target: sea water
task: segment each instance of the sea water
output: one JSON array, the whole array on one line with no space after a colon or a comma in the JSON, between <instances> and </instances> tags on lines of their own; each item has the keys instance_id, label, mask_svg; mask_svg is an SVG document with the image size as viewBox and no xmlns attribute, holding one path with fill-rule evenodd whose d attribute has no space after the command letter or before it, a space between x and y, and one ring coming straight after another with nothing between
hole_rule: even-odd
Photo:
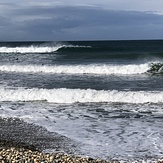
<instances>
[{"instance_id":1,"label":"sea water","mask_svg":"<svg viewBox=\"0 0 163 163\"><path fill-rule=\"evenodd\" d=\"M128 159L128 160L160 158L163 153L163 130L162 126L163 122L163 80L162 71L163 67L162 63L163 59L163 41L159 40L147 41L86 41L64 42L0 42L0 117L18 117L29 123L33 123L44 127L52 132L56 132L82 144L78 154L98 158L108 159L113 158L121 160Z\"/></svg>"}]
</instances>

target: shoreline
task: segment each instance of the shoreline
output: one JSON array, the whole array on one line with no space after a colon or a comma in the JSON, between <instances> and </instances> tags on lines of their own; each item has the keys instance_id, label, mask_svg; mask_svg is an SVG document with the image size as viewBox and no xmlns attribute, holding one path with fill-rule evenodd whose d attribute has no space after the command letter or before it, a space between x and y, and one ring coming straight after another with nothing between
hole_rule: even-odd
<instances>
[{"instance_id":1,"label":"shoreline","mask_svg":"<svg viewBox=\"0 0 163 163\"><path fill-rule=\"evenodd\" d=\"M163 163L163 162L157 158L153 158L139 159L127 161L117 160L113 159L105 160L98 158L93 158L81 155L80 150L80 146L82 145L64 136L60 135L56 133L52 133L48 131L43 127L32 124L27 123L17 118L0 118L0 127L1 125L0 132L0 163L54 163L60 162L67 163L121 163L119 162L126 163L132 162L139 163L139 162L146 163L144 162L153 163ZM54 149L53 152L43 152L48 149Z\"/></svg>"},{"instance_id":2,"label":"shoreline","mask_svg":"<svg viewBox=\"0 0 163 163\"><path fill-rule=\"evenodd\" d=\"M47 163L58 162L65 162L70 163L68 162L74 163L81 162L96 163L109 163L110 161L103 160L99 159L94 159L89 157L85 157L79 156L77 155L80 144L77 143L68 138L63 136L56 133L52 133L48 131L44 128L43 127L32 124L27 123L17 118L1 118L0 116L0 127L1 125L0 132L0 162L3 163L17 162L28 163L39 163L43 162ZM55 151L53 152L43 152L43 151L48 149L55 149Z\"/></svg>"}]
</instances>

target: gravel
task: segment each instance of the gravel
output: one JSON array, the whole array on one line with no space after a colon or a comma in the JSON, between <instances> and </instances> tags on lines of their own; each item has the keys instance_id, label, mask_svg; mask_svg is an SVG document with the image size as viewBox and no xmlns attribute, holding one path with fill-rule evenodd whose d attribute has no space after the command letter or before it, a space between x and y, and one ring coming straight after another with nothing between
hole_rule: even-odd
<instances>
[{"instance_id":1,"label":"gravel","mask_svg":"<svg viewBox=\"0 0 163 163\"><path fill-rule=\"evenodd\" d=\"M88 157L83 157L77 156L79 152L81 144L75 142L68 138L58 134L49 132L44 128L36 125L27 123L17 118L0 118L0 127L1 125L0 132L0 163L105 163L109 162L105 160L95 159ZM53 152L46 153L42 151L46 151L48 149L54 149ZM117 161L114 161L114 163L117 163Z\"/></svg>"}]
</instances>

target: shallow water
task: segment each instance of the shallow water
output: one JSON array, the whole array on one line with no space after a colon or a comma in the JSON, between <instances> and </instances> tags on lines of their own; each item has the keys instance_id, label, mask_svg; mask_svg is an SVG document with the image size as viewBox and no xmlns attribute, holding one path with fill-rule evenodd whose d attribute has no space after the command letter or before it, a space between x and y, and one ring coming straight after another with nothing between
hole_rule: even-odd
<instances>
[{"instance_id":1,"label":"shallow water","mask_svg":"<svg viewBox=\"0 0 163 163\"><path fill-rule=\"evenodd\" d=\"M46 127L49 131L56 132L83 144L80 148L81 155L87 155L93 157L99 157L105 159L113 158L124 159L130 159L140 157L149 156L158 157L162 156L163 146L162 142L163 136L162 124L163 120L162 121L163 114L161 105L149 104L134 104L136 105L128 104L109 104L101 103L93 104L89 103L85 104L78 104L68 105L50 104L49 106L47 102L9 103L1 102L1 107L0 109L2 117L9 116L22 118L24 120L31 123Z\"/></svg>"}]
</instances>

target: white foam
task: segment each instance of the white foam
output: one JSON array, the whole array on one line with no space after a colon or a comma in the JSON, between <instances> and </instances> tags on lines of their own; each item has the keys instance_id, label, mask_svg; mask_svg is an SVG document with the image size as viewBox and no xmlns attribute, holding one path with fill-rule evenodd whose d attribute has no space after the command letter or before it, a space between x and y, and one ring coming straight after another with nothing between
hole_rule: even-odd
<instances>
[{"instance_id":1,"label":"white foam","mask_svg":"<svg viewBox=\"0 0 163 163\"><path fill-rule=\"evenodd\" d=\"M34 45L29 46L25 46L9 47L5 47L7 46L0 47L0 53L22 53L20 54L27 53L49 53L54 52L62 48L91 48L91 46L82 46L76 45L66 44L58 43L56 44L51 43L47 44L43 44L38 46Z\"/></svg>"},{"instance_id":2,"label":"white foam","mask_svg":"<svg viewBox=\"0 0 163 163\"><path fill-rule=\"evenodd\" d=\"M36 46L30 45L32 46L28 46L24 47L26 46L18 47L0 47L0 53L47 53L54 52L61 48L65 46L66 45L58 45L60 44L53 46L47 46L49 45L45 46L44 45L42 46Z\"/></svg>"},{"instance_id":3,"label":"white foam","mask_svg":"<svg viewBox=\"0 0 163 163\"><path fill-rule=\"evenodd\" d=\"M103 64L99 64L81 65L55 65L51 66L45 65L0 65L0 71L9 72L13 72L32 73L54 73L73 74L123 74L141 74L147 72L147 71L149 68L148 63L144 64L136 65L117 65Z\"/></svg>"},{"instance_id":4,"label":"white foam","mask_svg":"<svg viewBox=\"0 0 163 163\"><path fill-rule=\"evenodd\" d=\"M46 100L47 102L54 103L77 103L75 102L84 103L89 102L93 103L100 102L105 102L112 103L110 102L131 103L163 103L163 92L137 91L139 92L129 91L118 91L114 90L112 91L108 91L100 90L100 91L89 89L85 90L79 89L68 89L64 88L47 90L49 89L39 89L35 88L31 89L20 88L16 89L8 89L0 88L0 101L41 101Z\"/></svg>"}]
</instances>

